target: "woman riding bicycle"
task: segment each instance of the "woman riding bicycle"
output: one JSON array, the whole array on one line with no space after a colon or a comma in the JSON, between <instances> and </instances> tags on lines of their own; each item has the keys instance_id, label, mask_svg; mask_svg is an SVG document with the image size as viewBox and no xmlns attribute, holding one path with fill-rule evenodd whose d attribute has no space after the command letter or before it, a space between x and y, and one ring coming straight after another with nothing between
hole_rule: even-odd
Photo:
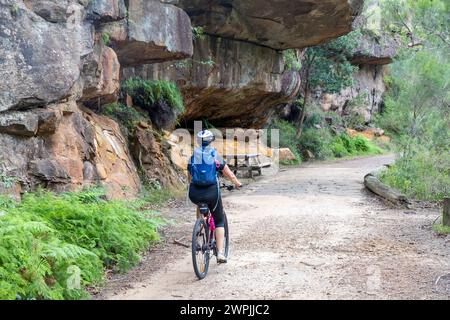
<instances>
[{"instance_id":1,"label":"woman riding bicycle","mask_svg":"<svg viewBox=\"0 0 450 320\"><path fill-rule=\"evenodd\" d=\"M227 263L227 258L223 253L224 245L224 216L222 202L218 177L217 173L220 172L234 184L238 190L242 185L230 169L224 160L210 144L215 140L214 134L208 130L202 130L197 135L200 147L194 149L194 153L190 160L188 167L190 185L189 186L189 197L191 201L197 205L204 203L207 204L214 218L216 229L215 233L218 253L217 254L217 262L222 263Z\"/></svg>"}]
</instances>

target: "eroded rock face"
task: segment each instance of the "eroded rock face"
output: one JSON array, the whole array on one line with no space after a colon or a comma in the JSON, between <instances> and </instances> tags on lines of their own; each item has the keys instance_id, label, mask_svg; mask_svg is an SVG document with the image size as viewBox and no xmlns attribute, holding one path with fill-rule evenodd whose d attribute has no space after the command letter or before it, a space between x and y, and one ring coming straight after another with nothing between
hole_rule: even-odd
<instances>
[{"instance_id":1,"label":"eroded rock face","mask_svg":"<svg viewBox=\"0 0 450 320\"><path fill-rule=\"evenodd\" d=\"M122 26L127 28L127 36L125 40L116 42L116 51L123 66L131 66L135 65L181 59L191 56L193 51L191 26L189 17L184 11L172 5L160 3L159 1L153 0L146 1L142 0L128 0L128 25ZM148 17L150 13L152 18Z\"/></svg>"},{"instance_id":2,"label":"eroded rock face","mask_svg":"<svg viewBox=\"0 0 450 320\"><path fill-rule=\"evenodd\" d=\"M27 8L22 1L5 0L0 3L0 80L0 112L11 109L17 109L35 106L41 106L73 96L80 95L80 91L77 85L80 75L80 57L86 52L88 44L83 40L89 37L89 30L81 23L69 23L65 24L51 23L58 18L48 21ZM73 5L74 15L78 14L82 9L82 5ZM38 10L43 16L42 10Z\"/></svg>"},{"instance_id":3,"label":"eroded rock face","mask_svg":"<svg viewBox=\"0 0 450 320\"><path fill-rule=\"evenodd\" d=\"M84 61L82 73L84 87L81 101L90 102L97 104L103 104L115 101L120 88L120 65L116 54L114 50L106 46L98 44L95 49Z\"/></svg>"},{"instance_id":4,"label":"eroded rock face","mask_svg":"<svg viewBox=\"0 0 450 320\"><path fill-rule=\"evenodd\" d=\"M352 59L352 63L359 65L384 65L392 63L394 57L396 53L396 46L393 40L385 36L374 36L364 35L359 42Z\"/></svg>"},{"instance_id":5,"label":"eroded rock face","mask_svg":"<svg viewBox=\"0 0 450 320\"><path fill-rule=\"evenodd\" d=\"M363 0L233 0L180 0L178 5L188 13L194 26L202 26L208 34L251 42L276 49L299 48L315 45L347 33L352 30L352 22L362 8Z\"/></svg>"},{"instance_id":6,"label":"eroded rock face","mask_svg":"<svg viewBox=\"0 0 450 320\"><path fill-rule=\"evenodd\" d=\"M125 64L169 60L187 57L192 53L192 35L189 17L179 8L155 0L127 1L129 8L129 20L127 20L125 0L0 0L0 86L0 157L1 169L11 176L17 177L18 183L10 188L16 193L42 186L58 191L75 190L87 185L100 183L105 185L113 197L135 196L141 187L135 164L128 150L128 141L121 133L118 124L111 119L97 115L87 109L82 108L81 103L94 107L115 101L119 87L120 65L115 48L121 53ZM152 154L144 152L159 150L152 164L161 166L148 169L148 177L170 170L170 161L165 157L160 144L148 149L148 141L143 140L141 148L147 159L151 159ZM146 159L141 165L147 166L150 160ZM166 177L163 183L171 179Z\"/></svg>"},{"instance_id":7,"label":"eroded rock face","mask_svg":"<svg viewBox=\"0 0 450 320\"><path fill-rule=\"evenodd\" d=\"M125 0L91 0L89 7L89 12L95 20L103 22L107 22L120 20L125 19L127 9L125 5Z\"/></svg>"},{"instance_id":8,"label":"eroded rock face","mask_svg":"<svg viewBox=\"0 0 450 320\"><path fill-rule=\"evenodd\" d=\"M185 181L183 173L179 170L176 170L174 165L170 159L169 154L170 144L163 144L156 138L151 126L141 124L136 129L132 139L130 148L139 168L141 168L146 180L150 182L156 182L160 185L167 187L172 187L179 188Z\"/></svg>"},{"instance_id":9,"label":"eroded rock face","mask_svg":"<svg viewBox=\"0 0 450 320\"><path fill-rule=\"evenodd\" d=\"M86 109L81 110L74 102L50 106L37 112L17 112L9 114L0 114L0 124L10 117L15 117L17 126L24 118L34 122L29 128L0 133L0 158L8 173L16 177L21 185L22 191L34 189L38 186L48 187L57 191L77 190L84 186L98 184L104 184L110 195L117 198L136 195L140 188L140 184L136 169L127 148L126 141L120 132L119 126L111 119L97 115ZM40 130L43 135L36 135Z\"/></svg>"},{"instance_id":10,"label":"eroded rock face","mask_svg":"<svg viewBox=\"0 0 450 320\"><path fill-rule=\"evenodd\" d=\"M284 63L280 53L272 49L244 42L208 36L201 40L197 40L195 47L193 58L177 63L169 63L146 65L133 68L124 69L124 77L138 76L149 79L165 79L175 81L180 87L184 96L186 110L181 121L189 122L205 118L216 126L229 126L258 127L263 125L271 115L275 106L292 98L297 93L300 83L299 75L294 72L284 72Z\"/></svg>"},{"instance_id":11,"label":"eroded rock face","mask_svg":"<svg viewBox=\"0 0 450 320\"><path fill-rule=\"evenodd\" d=\"M387 72L387 68L385 66L375 65L360 66L359 70L354 76L354 86L347 88L336 94L324 94L319 90L313 91L312 96L322 107L325 112L331 110L343 114L347 114L354 113L363 116L366 122L370 122L374 114L375 114L380 110L383 100L383 95L386 89L383 79ZM362 105L354 110L348 108L349 102L358 97L361 101Z\"/></svg>"}]
</instances>

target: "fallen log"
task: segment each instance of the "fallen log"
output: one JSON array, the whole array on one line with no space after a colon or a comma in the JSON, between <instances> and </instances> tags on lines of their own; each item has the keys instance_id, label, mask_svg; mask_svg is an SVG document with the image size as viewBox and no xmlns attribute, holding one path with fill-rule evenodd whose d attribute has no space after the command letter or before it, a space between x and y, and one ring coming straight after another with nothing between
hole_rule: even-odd
<instances>
[{"instance_id":1,"label":"fallen log","mask_svg":"<svg viewBox=\"0 0 450 320\"><path fill-rule=\"evenodd\" d=\"M385 184L379 179L379 175L388 168L383 167L371 172L364 177L364 183L365 187L382 198L387 200L395 204L401 204L406 205L410 203L407 197L396 189L392 188Z\"/></svg>"}]
</instances>

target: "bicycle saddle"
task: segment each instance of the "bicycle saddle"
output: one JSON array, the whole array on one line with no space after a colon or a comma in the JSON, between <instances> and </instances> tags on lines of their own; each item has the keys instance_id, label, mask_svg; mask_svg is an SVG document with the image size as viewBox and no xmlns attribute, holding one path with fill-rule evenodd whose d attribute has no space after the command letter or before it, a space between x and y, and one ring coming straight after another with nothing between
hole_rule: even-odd
<instances>
[{"instance_id":1,"label":"bicycle saddle","mask_svg":"<svg viewBox=\"0 0 450 320\"><path fill-rule=\"evenodd\" d=\"M207 216L209 212L209 208L207 204L203 203L200 203L198 206L199 210L202 215Z\"/></svg>"}]
</instances>

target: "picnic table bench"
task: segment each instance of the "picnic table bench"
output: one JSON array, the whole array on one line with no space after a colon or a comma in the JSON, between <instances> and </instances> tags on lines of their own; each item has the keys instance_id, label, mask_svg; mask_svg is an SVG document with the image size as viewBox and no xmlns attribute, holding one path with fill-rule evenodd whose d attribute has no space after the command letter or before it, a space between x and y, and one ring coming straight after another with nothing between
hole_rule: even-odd
<instances>
[{"instance_id":1,"label":"picnic table bench","mask_svg":"<svg viewBox=\"0 0 450 320\"><path fill-rule=\"evenodd\" d=\"M262 173L262 168L270 166L270 164L265 164L261 163L260 158L261 154L260 153L256 154L239 154L225 155L225 159L226 159L229 167L235 174L239 171L248 171L250 178L253 178L253 171L257 171L260 176Z\"/></svg>"}]
</instances>

